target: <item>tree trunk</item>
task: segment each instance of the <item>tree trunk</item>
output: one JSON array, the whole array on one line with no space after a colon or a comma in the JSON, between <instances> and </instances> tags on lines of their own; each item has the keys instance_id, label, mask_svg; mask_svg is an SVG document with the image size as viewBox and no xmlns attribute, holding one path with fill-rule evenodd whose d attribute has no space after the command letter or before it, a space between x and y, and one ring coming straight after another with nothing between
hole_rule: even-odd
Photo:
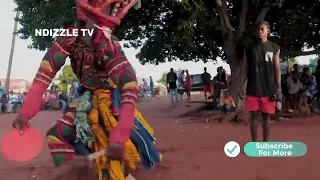
<instances>
[{"instance_id":1,"label":"tree trunk","mask_svg":"<svg viewBox=\"0 0 320 180\"><path fill-rule=\"evenodd\" d=\"M244 103L245 101L239 98L239 94L242 90L243 91L245 96L246 90L246 82L245 82L247 71L246 58L245 56L241 57L238 56L237 50L235 47L235 43L227 42L229 43L225 43L224 50L226 54L231 71L231 76L230 81L231 79L230 88L230 94L233 98L235 102L236 106L236 111L238 114L234 120L238 121L238 122L242 121L247 122L248 120L248 113L245 109L245 105Z\"/></svg>"}]
</instances>

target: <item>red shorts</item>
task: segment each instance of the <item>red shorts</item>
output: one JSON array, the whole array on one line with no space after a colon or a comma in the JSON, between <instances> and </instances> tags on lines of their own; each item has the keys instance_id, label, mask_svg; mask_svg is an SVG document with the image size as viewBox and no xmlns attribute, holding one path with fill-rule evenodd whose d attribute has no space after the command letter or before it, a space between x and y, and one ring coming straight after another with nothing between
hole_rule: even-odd
<instances>
[{"instance_id":1,"label":"red shorts","mask_svg":"<svg viewBox=\"0 0 320 180\"><path fill-rule=\"evenodd\" d=\"M276 101L270 101L269 97L260 97L247 95L246 98L245 107L246 105L246 110L251 111L260 111L264 113L273 114L275 113L276 103Z\"/></svg>"},{"instance_id":2,"label":"red shorts","mask_svg":"<svg viewBox=\"0 0 320 180\"><path fill-rule=\"evenodd\" d=\"M203 89L204 93L208 92L211 93L211 86L209 85L203 85Z\"/></svg>"}]
</instances>

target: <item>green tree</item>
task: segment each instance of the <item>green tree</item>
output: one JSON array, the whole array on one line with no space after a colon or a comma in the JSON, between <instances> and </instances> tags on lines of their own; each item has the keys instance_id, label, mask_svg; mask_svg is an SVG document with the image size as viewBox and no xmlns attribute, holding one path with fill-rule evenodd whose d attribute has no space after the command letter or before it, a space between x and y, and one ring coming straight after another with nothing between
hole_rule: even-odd
<instances>
[{"instance_id":1,"label":"green tree","mask_svg":"<svg viewBox=\"0 0 320 180\"><path fill-rule=\"evenodd\" d=\"M165 86L166 86L166 77L168 72L164 72L161 77L157 82Z\"/></svg>"},{"instance_id":2,"label":"green tree","mask_svg":"<svg viewBox=\"0 0 320 180\"><path fill-rule=\"evenodd\" d=\"M298 61L294 58L290 58L289 57L288 62L289 67L291 67L295 64L298 64Z\"/></svg>"},{"instance_id":3,"label":"green tree","mask_svg":"<svg viewBox=\"0 0 320 180\"><path fill-rule=\"evenodd\" d=\"M272 28L271 39L282 47L282 56L294 57L300 55L319 54L320 37L319 32L320 26L318 13L320 9L320 2L316 0L214 0L181 0L177 1L149 0L143 0L141 9L131 11L122 22L121 26L116 29L115 34L119 39L130 41L125 47L141 47L140 51L137 56L142 64L148 63L157 64L168 61L180 60L185 61L215 61L219 56L229 64L231 69L232 94L235 98L240 85L239 77L243 78L239 72L246 72L244 48L251 40L257 23L263 20L269 21ZM47 37L34 37L34 28L57 28L74 23L75 11L75 1L56 0L50 2L43 0L15 0L18 5L18 9L23 15L19 20L22 26L19 32L22 34L22 38L32 38L34 43L29 47L44 50L52 43L53 38ZM306 46L316 50L309 52L302 52L301 48Z\"/></svg>"},{"instance_id":4,"label":"green tree","mask_svg":"<svg viewBox=\"0 0 320 180\"><path fill-rule=\"evenodd\" d=\"M71 65L67 65L62 69L62 73L59 75L58 80L60 81L60 85L66 90L66 89L68 85L68 84L72 84L73 82L78 81L78 80L72 69Z\"/></svg>"}]
</instances>

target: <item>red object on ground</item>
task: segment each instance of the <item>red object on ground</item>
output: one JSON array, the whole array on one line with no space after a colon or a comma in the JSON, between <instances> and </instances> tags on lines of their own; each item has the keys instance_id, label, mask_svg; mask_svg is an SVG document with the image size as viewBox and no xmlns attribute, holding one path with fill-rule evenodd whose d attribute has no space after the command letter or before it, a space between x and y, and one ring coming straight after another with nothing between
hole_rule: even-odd
<instances>
[{"instance_id":1,"label":"red object on ground","mask_svg":"<svg viewBox=\"0 0 320 180\"><path fill-rule=\"evenodd\" d=\"M16 130L15 129L10 132L6 134L2 141L2 151L5 156L9 159L13 161L24 162L28 161L36 157L41 151L43 147L43 139L41 133L34 129L30 128L26 128L23 135L22 135Z\"/></svg>"}]
</instances>

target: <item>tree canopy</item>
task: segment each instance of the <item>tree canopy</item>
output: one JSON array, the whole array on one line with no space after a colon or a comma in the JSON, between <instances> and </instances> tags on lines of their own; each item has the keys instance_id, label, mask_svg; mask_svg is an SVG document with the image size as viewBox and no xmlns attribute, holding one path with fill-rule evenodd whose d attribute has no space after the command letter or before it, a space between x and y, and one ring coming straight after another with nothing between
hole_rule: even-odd
<instances>
[{"instance_id":1,"label":"tree canopy","mask_svg":"<svg viewBox=\"0 0 320 180\"><path fill-rule=\"evenodd\" d=\"M240 46L248 42L248 38L253 34L253 27L258 21L265 20L269 21L272 28L271 38L282 47L282 52L286 52L293 57L306 54L300 50L304 47L315 48L317 51L311 53L319 53L320 32L319 34L320 25L318 13L320 10L320 2L316 0L214 0L173 0L169 1L157 0L142 0L142 8L138 10L131 10L122 22L121 26L116 29L115 34L122 40L128 40L131 47L141 47L140 53L137 56L142 64L147 63L157 64L167 61L171 61L179 59L183 61L203 61L214 60L218 57L226 58L228 38L233 40L232 46ZM15 0L18 6L17 10L21 11L22 15L19 21L22 27L19 31L24 39L32 37L33 42L30 48L44 50L49 47L53 40L51 37L34 37L34 30L37 28L59 28L69 24L73 24L75 20L75 0L57 0L53 1L43 0Z\"/></svg>"}]
</instances>

